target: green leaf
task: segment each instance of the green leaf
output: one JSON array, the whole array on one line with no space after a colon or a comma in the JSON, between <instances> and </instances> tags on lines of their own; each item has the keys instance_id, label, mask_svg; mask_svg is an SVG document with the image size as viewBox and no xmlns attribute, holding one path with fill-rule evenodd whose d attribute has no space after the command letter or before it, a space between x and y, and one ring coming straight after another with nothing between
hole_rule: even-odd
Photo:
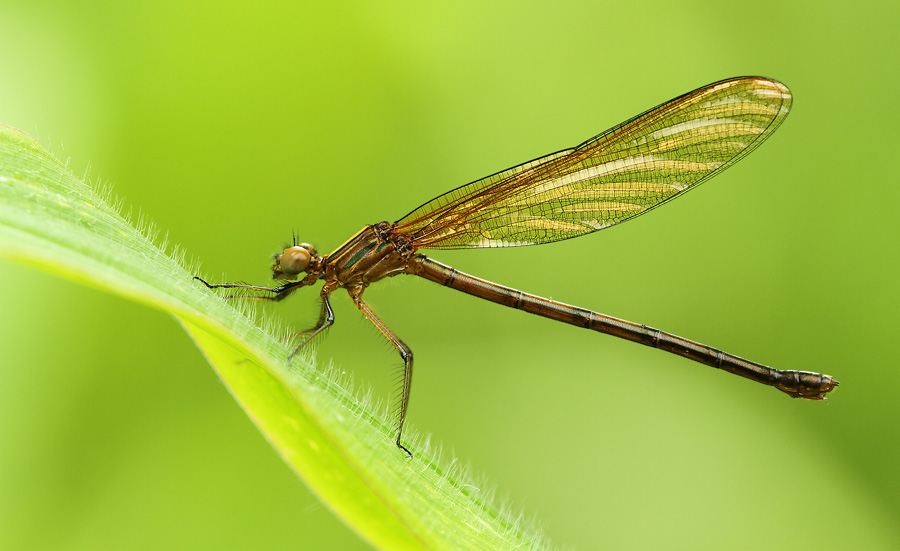
<instances>
[{"instance_id":1,"label":"green leaf","mask_svg":"<svg viewBox=\"0 0 900 551\"><path fill-rule=\"evenodd\" d=\"M138 230L121 216L105 194L94 191L26 133L0 125L0 256L17 260L176 315L242 407L281 456L336 514L374 546L391 551L429 549L544 549L547 545L538 534L524 530L511 514L494 506L481 488L453 463L441 462L427 444L412 436L407 442L415 457L410 459L393 445L393 428L382 409L353 397L333 372L322 373L301 356L287 363L288 348L274 334L274 329L256 321L246 304L227 303L191 278L196 273L165 252L165 246L156 246L152 229Z\"/></svg>"}]
</instances>

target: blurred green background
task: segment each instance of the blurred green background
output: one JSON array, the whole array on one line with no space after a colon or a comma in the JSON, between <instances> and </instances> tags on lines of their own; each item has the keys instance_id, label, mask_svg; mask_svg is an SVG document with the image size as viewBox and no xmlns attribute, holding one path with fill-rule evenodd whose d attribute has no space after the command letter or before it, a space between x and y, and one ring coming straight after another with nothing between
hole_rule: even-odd
<instances>
[{"instance_id":1,"label":"blurred green background","mask_svg":"<svg viewBox=\"0 0 900 551\"><path fill-rule=\"evenodd\" d=\"M665 100L724 77L755 73L783 80L795 93L794 110L782 128L758 151L687 198L608 232L543 247L437 253L436 259L482 277L670 331L773 366L829 372L843 383L828 403L808 403L663 353L508 310L414 278L397 278L369 289L366 298L417 354L410 417L413 431L428 432L542 527L555 543L577 549L897 549L900 545L898 301L897 66L898 8L881 3L650 1L615 6L597 2L421 3L181 2L149 2L3 2L0 8L0 122L28 131L70 162L73 171L112 185L126 209L147 214L217 280L266 282L269 258L294 232L327 253L367 223L396 219L441 192L509 166L574 144ZM0 273L0 549L367 549L285 466L238 407L176 322L169 316L22 266L2 262ZM317 350L320 363L332 361L382 398L389 396L401 362L344 296L335 296L337 323ZM318 313L316 292L308 292L269 310L294 325L308 325Z\"/></svg>"}]
</instances>

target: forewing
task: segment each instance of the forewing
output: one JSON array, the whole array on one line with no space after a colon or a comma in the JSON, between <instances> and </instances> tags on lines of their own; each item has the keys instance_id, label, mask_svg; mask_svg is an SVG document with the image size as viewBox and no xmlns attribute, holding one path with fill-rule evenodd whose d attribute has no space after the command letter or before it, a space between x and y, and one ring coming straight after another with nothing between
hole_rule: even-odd
<instances>
[{"instance_id":1,"label":"forewing","mask_svg":"<svg viewBox=\"0 0 900 551\"><path fill-rule=\"evenodd\" d=\"M513 246L546 243L583 235L626 221L684 193L736 162L764 141L782 122L790 110L791 94L787 87L778 81L757 77L739 77L710 84L660 105L590 139L579 146L543 157L454 189L426 203L397 222L395 231L410 236L414 247L436 249Z\"/></svg>"}]
</instances>

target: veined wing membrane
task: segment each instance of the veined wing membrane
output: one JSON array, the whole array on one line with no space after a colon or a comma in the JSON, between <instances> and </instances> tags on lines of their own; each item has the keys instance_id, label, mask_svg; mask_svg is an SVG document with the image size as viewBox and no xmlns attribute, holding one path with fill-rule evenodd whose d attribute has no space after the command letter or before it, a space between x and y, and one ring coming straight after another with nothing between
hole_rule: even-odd
<instances>
[{"instance_id":1,"label":"veined wing membrane","mask_svg":"<svg viewBox=\"0 0 900 551\"><path fill-rule=\"evenodd\" d=\"M442 249L512 246L547 243L583 235L632 219L693 188L728 167L762 143L781 124L791 108L791 94L787 87L778 81L757 77L738 77L707 85L649 110L577 146L529 162L463 186L435 198L398 221L395 231L411 236L413 248Z\"/></svg>"}]
</instances>

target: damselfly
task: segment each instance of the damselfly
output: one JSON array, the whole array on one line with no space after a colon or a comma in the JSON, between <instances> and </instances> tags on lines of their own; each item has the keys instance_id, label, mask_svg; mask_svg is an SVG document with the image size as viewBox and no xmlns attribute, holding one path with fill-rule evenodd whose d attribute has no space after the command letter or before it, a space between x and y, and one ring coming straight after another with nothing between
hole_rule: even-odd
<instances>
[{"instance_id":1,"label":"damselfly","mask_svg":"<svg viewBox=\"0 0 900 551\"><path fill-rule=\"evenodd\" d=\"M405 362L398 418L396 446L409 453L400 441L409 403L413 362L412 352L361 298L368 284L400 274L414 274L440 284L506 306L654 347L776 388L793 397L819 401L839 383L830 376L814 372L774 369L659 330L530 294L471 276L417 253L421 249L485 248L543 244L588 234L634 218L690 190L729 167L768 138L788 115L792 99L789 89L780 82L760 77L737 77L707 85L651 109L579 145L503 171L445 193L419 207L394 223L382 222L366 226L331 254L320 256L311 244L295 244L274 257L273 278L292 281L276 287L229 284L212 285L198 278L210 288L244 289L263 292L268 295L228 297L280 301L297 289L323 280L321 313L315 326L297 335L303 337L290 357L334 322L329 294L343 287L366 318L391 342Z\"/></svg>"}]
</instances>

